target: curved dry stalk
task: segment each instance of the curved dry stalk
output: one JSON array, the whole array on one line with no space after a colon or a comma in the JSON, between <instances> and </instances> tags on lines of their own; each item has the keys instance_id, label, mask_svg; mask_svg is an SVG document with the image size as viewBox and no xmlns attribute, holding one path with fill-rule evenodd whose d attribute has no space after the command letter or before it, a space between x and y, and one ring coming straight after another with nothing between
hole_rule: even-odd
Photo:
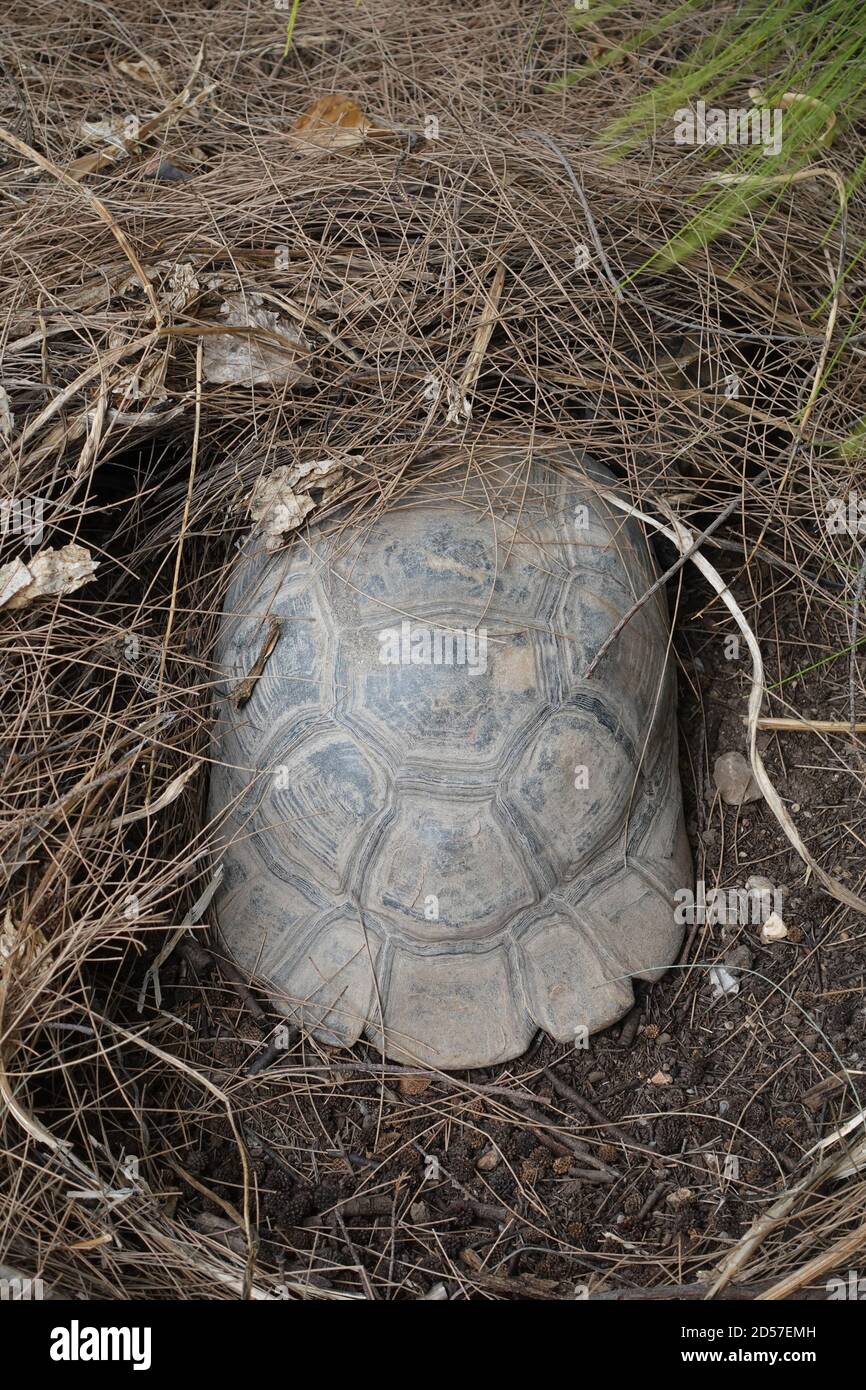
<instances>
[{"instance_id":1,"label":"curved dry stalk","mask_svg":"<svg viewBox=\"0 0 866 1390\"><path fill-rule=\"evenodd\" d=\"M724 580L700 552L693 552L689 557L711 585L735 620L747 643L753 664L747 719L750 761L755 779L771 811L798 854L832 896L854 910L866 913L866 902L825 871L807 848L773 785L757 747L758 722L765 688L763 659L756 637ZM599 494L622 511L650 526L676 545L683 555L693 551L694 540L688 529L671 515L671 528L604 489L596 488Z\"/></svg>"}]
</instances>

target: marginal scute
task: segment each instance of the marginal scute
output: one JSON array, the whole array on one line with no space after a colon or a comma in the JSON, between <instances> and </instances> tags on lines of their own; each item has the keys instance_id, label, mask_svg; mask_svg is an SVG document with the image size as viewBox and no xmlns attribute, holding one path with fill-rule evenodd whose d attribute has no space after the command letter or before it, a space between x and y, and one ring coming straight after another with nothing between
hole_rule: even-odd
<instances>
[{"instance_id":1,"label":"marginal scute","mask_svg":"<svg viewBox=\"0 0 866 1390\"><path fill-rule=\"evenodd\" d=\"M653 814L640 829L640 833L633 827L629 842L630 853L655 865L658 873L663 876L674 875L676 887L688 887L687 877L683 879L683 873L690 874L691 858L685 833L684 818L680 799L676 794L678 779L675 734L673 729L674 746L668 749L666 757L658 761L655 767L652 790Z\"/></svg>"},{"instance_id":2,"label":"marginal scute","mask_svg":"<svg viewBox=\"0 0 866 1390\"><path fill-rule=\"evenodd\" d=\"M602 888L591 896L582 907L589 917L599 924L599 930L610 949L632 975L648 981L656 980L675 960L682 937L682 927L675 922L672 906L673 892L661 890L640 867L635 866L613 875ZM681 864L682 875L681 888L691 888L691 865Z\"/></svg>"},{"instance_id":3,"label":"marginal scute","mask_svg":"<svg viewBox=\"0 0 866 1390\"><path fill-rule=\"evenodd\" d=\"M375 987L374 972L379 943L371 933L365 932L356 917L339 917L329 921L313 933L291 965L275 972L274 981L277 990L275 1001L287 1018L313 1032L323 1041L350 1045L358 1040L374 1011Z\"/></svg>"},{"instance_id":4,"label":"marginal scute","mask_svg":"<svg viewBox=\"0 0 866 1390\"><path fill-rule=\"evenodd\" d=\"M554 909L532 927L520 941L528 1011L536 1023L558 1041L584 1044L588 1035L611 1025L625 1013L633 1002L633 988L603 949L603 936L562 908Z\"/></svg>"},{"instance_id":5,"label":"marginal scute","mask_svg":"<svg viewBox=\"0 0 866 1390\"><path fill-rule=\"evenodd\" d=\"M642 740L657 702L664 706L667 702L659 698L666 670L664 635L654 600L647 602L628 622L605 653L590 681L585 681L585 672L602 645L634 600L627 589L621 585L599 583L578 575L568 585L557 614L560 630L567 635L563 648L567 692L599 690L622 716L632 738Z\"/></svg>"},{"instance_id":6,"label":"marginal scute","mask_svg":"<svg viewBox=\"0 0 866 1390\"><path fill-rule=\"evenodd\" d=\"M222 855L224 870L220 898L220 920L227 945L237 961L247 972L264 981L277 978L297 949L299 939L311 917L322 916L328 904L325 896L305 880L291 873L277 879L256 855L248 839L242 838Z\"/></svg>"},{"instance_id":7,"label":"marginal scute","mask_svg":"<svg viewBox=\"0 0 866 1390\"><path fill-rule=\"evenodd\" d=\"M511 968L508 950L502 946L478 952L455 954L413 954L397 946L388 979L388 1006L386 1014L385 1049L390 1057L442 1069L455 1069L477 1065L477 1058L484 1057L488 1066L508 1059L527 1047L537 1029L524 1008ZM381 1029L374 1024L368 1027L367 1034L376 1047L382 1044Z\"/></svg>"}]
</instances>

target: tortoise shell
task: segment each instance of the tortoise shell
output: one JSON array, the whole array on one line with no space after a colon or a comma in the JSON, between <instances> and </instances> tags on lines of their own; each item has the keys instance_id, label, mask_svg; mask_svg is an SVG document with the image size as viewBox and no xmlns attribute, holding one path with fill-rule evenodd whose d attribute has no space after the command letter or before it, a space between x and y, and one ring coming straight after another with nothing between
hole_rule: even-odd
<instances>
[{"instance_id":1,"label":"tortoise shell","mask_svg":"<svg viewBox=\"0 0 866 1390\"><path fill-rule=\"evenodd\" d=\"M640 527L596 494L615 483L607 469L563 450L463 462L373 519L317 526L275 555L253 537L239 555L228 591L216 657L220 684L209 814L218 822L225 871L215 910L228 950L268 991L281 1011L325 1042L351 1044L364 1034L389 1057L448 1069L490 1065L519 1055L540 1028L559 1040L581 1041L616 1021L633 1003L632 979L654 980L676 958L683 931L674 918L674 892L692 883L692 864L683 825L668 620L662 593L645 603L623 629L589 680L584 672L607 634L654 580L653 558Z\"/></svg>"}]
</instances>

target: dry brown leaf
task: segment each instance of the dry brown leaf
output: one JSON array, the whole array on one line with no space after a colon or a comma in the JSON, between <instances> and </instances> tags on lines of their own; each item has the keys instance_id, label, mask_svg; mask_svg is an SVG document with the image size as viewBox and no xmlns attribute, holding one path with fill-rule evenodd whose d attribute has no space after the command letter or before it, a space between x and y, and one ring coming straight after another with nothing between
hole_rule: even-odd
<instances>
[{"instance_id":1,"label":"dry brown leaf","mask_svg":"<svg viewBox=\"0 0 866 1390\"><path fill-rule=\"evenodd\" d=\"M116 71L138 82L152 90L162 92L167 86L166 76L160 63L155 59L146 57L138 60L118 60L114 65Z\"/></svg>"},{"instance_id":2,"label":"dry brown leaf","mask_svg":"<svg viewBox=\"0 0 866 1390\"><path fill-rule=\"evenodd\" d=\"M279 546L283 535L298 528L309 513L317 506L327 505L351 486L351 478L346 478L343 465L336 460L327 458L318 461L278 467L270 474L259 479L254 486L248 502L249 513L266 537L266 549L275 551ZM321 490L322 496L316 500L310 496L311 489Z\"/></svg>"},{"instance_id":3,"label":"dry brown leaf","mask_svg":"<svg viewBox=\"0 0 866 1390\"><path fill-rule=\"evenodd\" d=\"M157 264L157 270L164 272L165 276L161 290L161 298L167 308L173 312L183 311L197 298L201 291L201 287L195 273L195 268L191 262L174 263L166 261Z\"/></svg>"},{"instance_id":4,"label":"dry brown leaf","mask_svg":"<svg viewBox=\"0 0 866 1390\"><path fill-rule=\"evenodd\" d=\"M20 970L27 967L48 948L48 940L39 926L20 927L13 920L11 909L7 905L0 928L0 973L6 971L10 976L14 968Z\"/></svg>"},{"instance_id":5,"label":"dry brown leaf","mask_svg":"<svg viewBox=\"0 0 866 1390\"><path fill-rule=\"evenodd\" d=\"M261 329L265 331L262 338L242 333L210 336L205 339L203 354L203 373L205 380L215 383L243 385L308 385L312 381L297 358L308 353L308 343L300 329L274 312L263 307L262 295L255 293L229 295L221 308L225 322L230 327ZM266 342L267 337L287 341L284 347L280 341Z\"/></svg>"},{"instance_id":6,"label":"dry brown leaf","mask_svg":"<svg viewBox=\"0 0 866 1390\"><path fill-rule=\"evenodd\" d=\"M374 126L351 98L334 93L319 98L298 118L290 132L291 141L305 151L322 150L328 151L360 145L370 136L393 133L385 128Z\"/></svg>"},{"instance_id":7,"label":"dry brown leaf","mask_svg":"<svg viewBox=\"0 0 866 1390\"><path fill-rule=\"evenodd\" d=\"M126 123L123 117L109 117L98 121L81 121L78 130L80 139L85 143L98 146L108 145L117 148L123 148L125 144Z\"/></svg>"},{"instance_id":8,"label":"dry brown leaf","mask_svg":"<svg viewBox=\"0 0 866 1390\"><path fill-rule=\"evenodd\" d=\"M590 45L588 49L588 57L594 62L604 59L605 55L616 49L618 45L606 41ZM626 57L625 52L615 52L606 66L618 68L624 64Z\"/></svg>"},{"instance_id":9,"label":"dry brown leaf","mask_svg":"<svg viewBox=\"0 0 866 1390\"><path fill-rule=\"evenodd\" d=\"M0 609L17 609L44 598L61 596L75 591L92 578L97 568L97 562L93 560L88 550L74 543L70 543L59 549L47 548L25 563L18 559L0 568Z\"/></svg>"}]
</instances>

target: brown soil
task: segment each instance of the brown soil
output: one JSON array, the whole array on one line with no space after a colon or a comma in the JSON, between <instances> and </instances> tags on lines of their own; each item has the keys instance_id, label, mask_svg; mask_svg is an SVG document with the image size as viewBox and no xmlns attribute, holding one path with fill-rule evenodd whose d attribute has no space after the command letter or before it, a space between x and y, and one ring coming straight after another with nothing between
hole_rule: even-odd
<instances>
[{"instance_id":1,"label":"brown soil","mask_svg":"<svg viewBox=\"0 0 866 1390\"><path fill-rule=\"evenodd\" d=\"M619 1027L593 1038L586 1052L538 1038L529 1054L508 1066L451 1078L406 1072L362 1048L345 1054L298 1041L294 1049L233 1092L239 1113L249 1106L246 1136L254 1169L261 1257L333 1289L419 1297L441 1280L450 1296L566 1298L629 1286L688 1282L715 1264L798 1167L805 1153L866 1095L863 927L813 884L762 800L737 809L722 806L711 779L717 753L743 747L748 662L725 659L726 627L698 590L686 594L680 617L682 767L689 827L699 874L709 886L736 887L757 872L783 887L787 940L763 946L755 925L698 927L689 932L679 966L653 988L642 988L640 1023L630 1044ZM832 846L841 825L856 826L861 815L855 770L845 771L845 749L834 763L813 734L762 735L768 770L801 829L831 873L850 879L853 866L833 859ZM178 988L167 1007L214 1037L199 1039L200 1063L208 1053L214 1079L237 1081L261 1045L235 995L212 978ZM216 1197L238 1204L243 1174L229 1129L215 1126L212 1147L181 1152L179 1160L215 1198L182 1181L180 1200L189 1215L210 1212L232 1227ZM804 621L793 596L773 602L773 633L763 634L769 685L828 655L827 637ZM844 656L809 674L810 714L844 706L847 660ZM738 995L715 1000L708 967L734 958L740 982ZM587 1160L572 1150L576 1139L614 1172L611 1182L587 1179ZM784 691L796 700L795 680Z\"/></svg>"}]
</instances>

